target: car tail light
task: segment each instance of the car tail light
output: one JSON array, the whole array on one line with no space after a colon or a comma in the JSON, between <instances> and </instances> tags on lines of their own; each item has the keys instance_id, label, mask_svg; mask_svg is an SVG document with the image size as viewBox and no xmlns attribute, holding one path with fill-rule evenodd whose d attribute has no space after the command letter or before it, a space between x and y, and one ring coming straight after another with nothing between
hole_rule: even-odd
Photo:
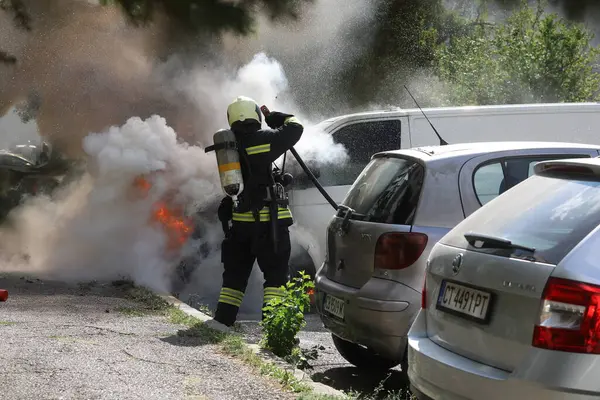
<instances>
[{"instance_id":1,"label":"car tail light","mask_svg":"<svg viewBox=\"0 0 600 400\"><path fill-rule=\"evenodd\" d=\"M550 278L544 290L542 306L539 323L534 327L533 346L553 350L580 353L600 354L600 286L558 278Z\"/></svg>"},{"instance_id":2,"label":"car tail light","mask_svg":"<svg viewBox=\"0 0 600 400\"><path fill-rule=\"evenodd\" d=\"M424 280L423 287L421 295L421 307L422 309L426 309L427 307L427 301L426 282L426 277Z\"/></svg>"},{"instance_id":3,"label":"car tail light","mask_svg":"<svg viewBox=\"0 0 600 400\"><path fill-rule=\"evenodd\" d=\"M427 235L420 233L411 233L413 232L403 233L397 232L395 233L387 233L380 236L377 242L375 251L374 268L379 269L398 270L406 268L410 266L416 262L423 252L427 244L428 239Z\"/></svg>"}]
</instances>

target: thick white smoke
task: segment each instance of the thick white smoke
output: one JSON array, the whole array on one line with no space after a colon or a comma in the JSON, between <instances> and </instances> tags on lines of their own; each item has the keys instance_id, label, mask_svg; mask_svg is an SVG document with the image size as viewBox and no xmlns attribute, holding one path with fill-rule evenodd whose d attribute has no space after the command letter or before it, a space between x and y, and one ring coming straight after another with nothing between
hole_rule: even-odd
<instances>
[{"instance_id":1,"label":"thick white smoke","mask_svg":"<svg viewBox=\"0 0 600 400\"><path fill-rule=\"evenodd\" d=\"M245 95L253 98L261 105L266 104L270 109L294 114L299 117L305 126L305 132L296 147L300 155L316 164L343 163L346 159L346 150L340 145L336 145L330 135L324 132L318 125L319 121L302 114L302 109L292 98L285 73L281 64L275 59L262 52L254 55L249 63L238 69L229 69L223 65L197 68L177 76L173 86L174 90L184 94L200 108L210 107L213 118L205 123L203 131L196 134L196 139L206 144L210 143L213 132L227 126L226 110L229 103L239 95ZM170 70L180 68L180 61L176 58L166 63L163 67L163 73L167 75ZM210 103L206 104L206 98L210 98Z\"/></svg>"},{"instance_id":2,"label":"thick white smoke","mask_svg":"<svg viewBox=\"0 0 600 400\"><path fill-rule=\"evenodd\" d=\"M371 8L361 6L363 0L353 0L343 13L331 14L338 6L322 1L290 30L286 26L273 27L261 19L258 43L251 39L225 43L218 55L186 54L158 62L158 55L166 54L160 21L146 33L126 26L117 9L96 7L70 0L62 0L54 7L27 0L35 25L32 33L21 32L0 23L0 37L7 37L8 49L21 60L15 69L0 66L0 82L11 82L0 96L0 114L16 99L21 99L33 91L39 92L42 103L37 119L41 135L58 138L71 150L83 149L88 160L88 173L81 179L62 189L51 199L43 197L31 198L11 214L10 222L0 232L3 253L0 271L19 271L71 280L112 279L128 274L139 283L161 290L173 289L170 281L181 258L193 271L192 286L173 290L199 294L208 302L215 300L220 287L222 270L219 249L222 233L215 216L215 206L223 195L219 187L214 154L204 154L203 147L211 144L213 132L227 126L226 107L238 95L250 96L271 109L295 114L304 122L306 132L295 148L311 164L342 163L347 153L316 125L323 116L305 115L298 86L290 87L285 71L308 92L315 92L325 76L334 76L343 63L350 62L369 38L347 38L348 21L366 23L372 16ZM200 237L189 242L179 254L167 254L164 231L149 222L155 202L172 190L176 202L191 212L200 209L196 219ZM151 173L153 189L148 198L131 198L131 184L136 175ZM263 291L260 274L256 269L251 279L244 306L255 310ZM16 132L13 121L1 135L7 137ZM314 77L310 69L319 69ZM322 29L324 19L329 29ZM161 114L145 120L152 113Z\"/></svg>"},{"instance_id":3,"label":"thick white smoke","mask_svg":"<svg viewBox=\"0 0 600 400\"><path fill-rule=\"evenodd\" d=\"M204 105L200 102L210 94L212 99L209 105L214 111L214 120L206 124L204 131L195 133L199 145L183 143L165 119L155 115L145 120L133 116L121 127L111 127L104 132L88 134L81 143L88 159L88 172L83 179L63 189L52 199L44 197L31 198L11 215L11 227L1 232L5 255L0 270L28 272L65 280L105 280L128 276L138 283L163 291L176 289L185 295L199 295L204 303L215 303L220 287L222 270L219 248L223 233L214 216L214 206L223 195L219 184L214 154L204 154L203 146L210 144L213 132L227 126L225 109L229 103L240 94L252 96L261 104L265 103L272 109L297 114L306 125L305 133L297 146L299 152L308 160L319 164L345 161L346 153L343 147L334 144L332 138L312 123L286 95L288 83L280 63L260 52L246 65L236 70L214 69L198 69L176 77L174 90L187 96L200 108ZM192 216L199 209L200 238L190 240L180 253L170 254L166 247L167 237L161 227L150 222L154 204L168 194ZM260 307L262 292L262 279L257 268L252 275L243 309L254 312ZM187 287L173 288L171 284L181 257L193 275L186 277L193 282ZM147 176L153 186L147 198L136 197L132 185L137 176ZM173 66L167 63L164 67L166 71ZM4 122L16 122L5 118Z\"/></svg>"},{"instance_id":4,"label":"thick white smoke","mask_svg":"<svg viewBox=\"0 0 600 400\"><path fill-rule=\"evenodd\" d=\"M129 276L137 282L158 290L170 291L170 281L180 256L178 252L170 254L166 234L161 224L152 221L153 211L156 203L168 195L173 204L180 205L190 213L210 203L221 193L215 183L215 169L212 161L200 147L179 143L175 133L160 116L154 116L144 121L133 116L123 127L112 127L104 133L92 133L83 140L83 147L89 158L89 173L81 180L66 188L53 200L43 197L32 198L12 215L11 226L2 232L3 253L6 259L1 268L5 271L29 272L65 280L115 279L121 276ZM152 186L147 196L141 196L140 190L133 185L138 176L145 176Z\"/></svg>"},{"instance_id":5,"label":"thick white smoke","mask_svg":"<svg viewBox=\"0 0 600 400\"><path fill-rule=\"evenodd\" d=\"M332 136L323 131L318 123L302 113L301 108L292 98L283 67L278 61L262 52L254 55L249 63L238 69L229 69L221 65L210 68L198 68L177 76L173 88L184 94L199 107L210 107L215 118L206 123L206 131L198 133L196 139L209 145L211 134L217 130L227 126L226 109L229 103L240 94L254 98L260 105L265 104L271 109L294 114L300 118L305 127L303 136L295 147L301 156L311 165L341 164L347 160L347 153L343 146L334 143ZM218 295L222 270L219 254L212 254L203 259L191 278L192 283L183 290L182 296L186 299L192 295L192 301L214 304ZM260 309L262 294L262 276L256 267L252 275L241 311L256 312ZM178 60L174 59L163 66L165 72L178 67ZM209 106L202 100L207 98L211 99ZM291 156L287 157L289 164Z\"/></svg>"}]
</instances>

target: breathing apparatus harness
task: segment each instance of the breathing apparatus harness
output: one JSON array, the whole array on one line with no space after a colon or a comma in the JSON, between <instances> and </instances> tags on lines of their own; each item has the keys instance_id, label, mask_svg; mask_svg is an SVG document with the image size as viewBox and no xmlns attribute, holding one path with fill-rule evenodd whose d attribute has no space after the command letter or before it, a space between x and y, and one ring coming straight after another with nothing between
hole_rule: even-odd
<instances>
[{"instance_id":1,"label":"breathing apparatus harness","mask_svg":"<svg viewBox=\"0 0 600 400\"><path fill-rule=\"evenodd\" d=\"M275 253L278 248L278 218L279 208L287 208L289 204L289 197L286 189L293 181L293 176L285 171L287 152L284 154L281 169L274 162L270 175L270 181L266 188L266 195L260 205L252 203L250 196L244 196L242 192L246 189L250 191L256 190L257 186L264 186L264 184L257 183L250 165L247 150L239 146L234 133L226 128L216 132L213 138L214 144L205 148L205 153L216 151L222 187L227 195L219 208L219 218L226 236L228 236L230 230L229 221L234 207L252 212L253 218L258 229L260 225L260 209L266 205L269 209L271 228L271 236ZM301 167L324 197L336 211L340 208L324 189L293 147L289 150ZM248 175L245 180L242 173L241 162L247 166ZM263 105L260 109L266 118L270 113L269 109Z\"/></svg>"}]
</instances>

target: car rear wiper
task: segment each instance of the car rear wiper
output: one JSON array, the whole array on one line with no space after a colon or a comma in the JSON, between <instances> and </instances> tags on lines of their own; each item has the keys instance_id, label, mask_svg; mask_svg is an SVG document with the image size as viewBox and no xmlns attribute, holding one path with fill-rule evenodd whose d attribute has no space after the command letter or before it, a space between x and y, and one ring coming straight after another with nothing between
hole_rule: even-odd
<instances>
[{"instance_id":1,"label":"car rear wiper","mask_svg":"<svg viewBox=\"0 0 600 400\"><path fill-rule=\"evenodd\" d=\"M482 242L482 247L502 249L521 250L533 253L537 250L534 248L512 243L510 240L504 238L470 232L463 235L469 244L474 246L474 242Z\"/></svg>"},{"instance_id":2,"label":"car rear wiper","mask_svg":"<svg viewBox=\"0 0 600 400\"><path fill-rule=\"evenodd\" d=\"M361 213L356 212L355 210L345 205L341 204L338 205L339 210L344 211L340 213L343 218L357 217L362 218L366 217L366 215Z\"/></svg>"},{"instance_id":3,"label":"car rear wiper","mask_svg":"<svg viewBox=\"0 0 600 400\"><path fill-rule=\"evenodd\" d=\"M340 231L344 234L347 234L350 224L350 219L353 217L365 218L365 214L358 213L353 209L343 204L339 204L338 207L339 212L343 211L342 218L343 216L343 220L340 227Z\"/></svg>"}]
</instances>

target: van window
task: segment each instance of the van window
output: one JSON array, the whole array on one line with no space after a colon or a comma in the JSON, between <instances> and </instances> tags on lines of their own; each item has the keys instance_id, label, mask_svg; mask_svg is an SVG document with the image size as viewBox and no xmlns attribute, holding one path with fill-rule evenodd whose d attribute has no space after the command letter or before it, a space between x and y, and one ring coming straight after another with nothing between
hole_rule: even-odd
<instances>
[{"instance_id":1,"label":"van window","mask_svg":"<svg viewBox=\"0 0 600 400\"><path fill-rule=\"evenodd\" d=\"M513 243L535 249L534 257L539 261L556 265L584 238L600 224L600 181L583 181L545 177L535 175L480 209L455 227L441 242L447 245L484 252L498 251L493 249L470 247L463 235L469 232L506 239Z\"/></svg>"},{"instance_id":2,"label":"van window","mask_svg":"<svg viewBox=\"0 0 600 400\"><path fill-rule=\"evenodd\" d=\"M329 166L322 168L317 168L313 171L323 186L338 186L351 185L369 162L373 154L383 151L401 149L401 120L385 120L383 121L357 122L339 129L332 134L334 142L344 145L349 157L346 164ZM294 189L300 189L314 186L303 172L296 175L294 181Z\"/></svg>"},{"instance_id":3,"label":"van window","mask_svg":"<svg viewBox=\"0 0 600 400\"><path fill-rule=\"evenodd\" d=\"M356 211L355 218L363 221L407 225L411 225L414 218L424 179L424 167L416 161L393 157L375 157L367 166L353 185L342 203Z\"/></svg>"},{"instance_id":4,"label":"van window","mask_svg":"<svg viewBox=\"0 0 600 400\"><path fill-rule=\"evenodd\" d=\"M547 160L566 158L572 158L589 157L584 155L555 155L528 157L513 157L494 161L496 162L484 164L476 169L473 176L474 191L480 204L484 205L506 191L533 175L533 169L536 163Z\"/></svg>"}]
</instances>

